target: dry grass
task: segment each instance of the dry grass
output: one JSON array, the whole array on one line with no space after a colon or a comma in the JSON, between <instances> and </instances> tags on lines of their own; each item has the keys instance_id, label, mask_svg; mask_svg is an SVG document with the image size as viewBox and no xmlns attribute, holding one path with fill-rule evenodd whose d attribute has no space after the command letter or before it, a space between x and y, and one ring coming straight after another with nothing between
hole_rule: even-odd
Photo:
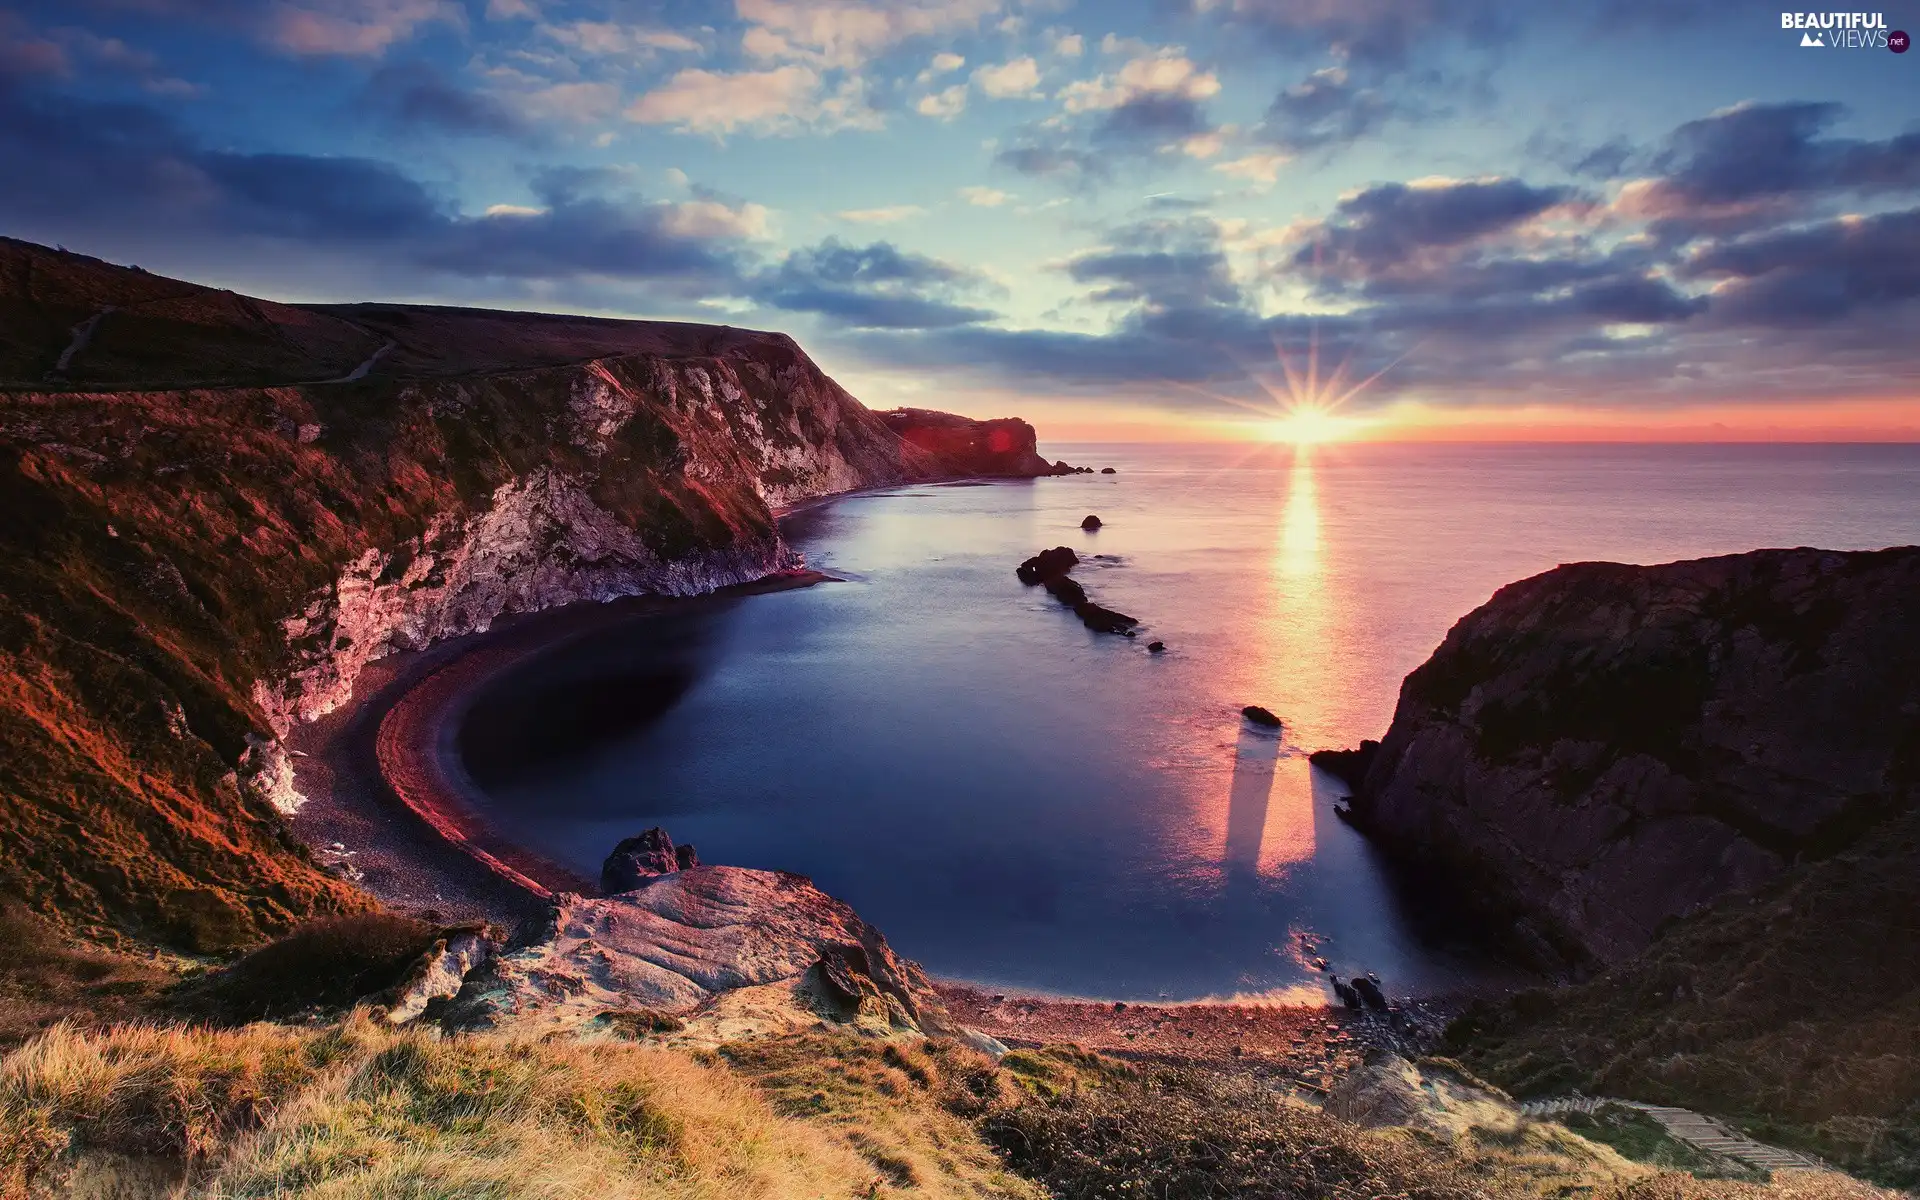
<instances>
[{"instance_id":1,"label":"dry grass","mask_svg":"<svg viewBox=\"0 0 1920 1200\"><path fill-rule=\"evenodd\" d=\"M890 1194L871 1165L835 1131L777 1115L757 1090L727 1070L678 1053L625 1043L517 1042L491 1037L440 1038L428 1031L392 1032L358 1018L318 1033L261 1025L231 1032L133 1026L93 1035L62 1026L17 1052L0 1069L0 1196L118 1194L128 1197L522 1197L539 1200L586 1197L798 1197ZM980 1195L958 1185L932 1194Z\"/></svg>"},{"instance_id":2,"label":"dry grass","mask_svg":"<svg viewBox=\"0 0 1920 1200\"><path fill-rule=\"evenodd\" d=\"M129 1019L149 1013L175 977L161 966L136 958L73 945L45 921L8 899L0 899L0 1000L0 1050L9 1049L64 1020L98 1024Z\"/></svg>"}]
</instances>

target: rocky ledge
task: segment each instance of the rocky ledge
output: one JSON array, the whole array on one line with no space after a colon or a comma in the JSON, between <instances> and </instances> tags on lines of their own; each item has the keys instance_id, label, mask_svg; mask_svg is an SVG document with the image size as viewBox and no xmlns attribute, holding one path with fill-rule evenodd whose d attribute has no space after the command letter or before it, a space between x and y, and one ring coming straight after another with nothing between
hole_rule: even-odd
<instances>
[{"instance_id":1,"label":"rocky ledge","mask_svg":"<svg viewBox=\"0 0 1920 1200\"><path fill-rule=\"evenodd\" d=\"M983 477L1026 477L1090 473L1092 468L1075 468L1062 461L1049 464L1037 453L1037 434L1029 423L1012 417L982 421L930 410L902 408L878 413L880 420L907 444L951 466L955 473Z\"/></svg>"},{"instance_id":2,"label":"rocky ledge","mask_svg":"<svg viewBox=\"0 0 1920 1200\"><path fill-rule=\"evenodd\" d=\"M1041 552L1016 567L1016 575L1025 584L1042 586L1061 603L1072 609L1086 627L1096 632L1119 634L1131 638L1140 622L1138 618L1104 607L1092 601L1082 586L1068 574L1081 561L1069 547L1056 547Z\"/></svg>"},{"instance_id":3,"label":"rocky ledge","mask_svg":"<svg viewBox=\"0 0 1920 1200\"><path fill-rule=\"evenodd\" d=\"M541 1032L635 1025L685 1041L722 1042L836 1022L879 1035L956 1032L926 976L916 965L896 956L879 931L800 875L724 866L693 866L646 876L635 889L602 898L561 895L547 936L529 947L501 956L468 978L447 1019L456 1026Z\"/></svg>"},{"instance_id":4,"label":"rocky ledge","mask_svg":"<svg viewBox=\"0 0 1920 1200\"><path fill-rule=\"evenodd\" d=\"M1453 627L1438 651L1406 679L1390 730L1367 762L1351 805L1355 823L1408 858L1436 867L1517 919L1517 930L1543 955L1577 963L1618 961L1644 948L1666 924L1728 893L1760 886L1796 863L1827 858L1871 839L1876 828L1920 803L1920 547L1871 552L1775 550L1647 567L1602 563L1572 564L1508 586ZM1327 765L1359 766L1357 756Z\"/></svg>"}]
</instances>

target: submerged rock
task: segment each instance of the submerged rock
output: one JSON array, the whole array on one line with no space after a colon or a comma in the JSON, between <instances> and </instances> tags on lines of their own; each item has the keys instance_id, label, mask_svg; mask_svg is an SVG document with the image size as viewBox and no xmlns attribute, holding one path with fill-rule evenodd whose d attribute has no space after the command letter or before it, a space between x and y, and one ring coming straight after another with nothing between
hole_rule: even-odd
<instances>
[{"instance_id":1,"label":"submerged rock","mask_svg":"<svg viewBox=\"0 0 1920 1200\"><path fill-rule=\"evenodd\" d=\"M1103 524L1101 518L1096 515L1088 514L1079 525L1084 531L1095 531L1101 528Z\"/></svg>"},{"instance_id":2,"label":"submerged rock","mask_svg":"<svg viewBox=\"0 0 1920 1200\"><path fill-rule=\"evenodd\" d=\"M1250 705L1242 708L1242 715L1250 722L1259 726L1277 729L1282 727L1282 722L1280 718L1269 710L1261 706L1255 705Z\"/></svg>"}]
</instances>

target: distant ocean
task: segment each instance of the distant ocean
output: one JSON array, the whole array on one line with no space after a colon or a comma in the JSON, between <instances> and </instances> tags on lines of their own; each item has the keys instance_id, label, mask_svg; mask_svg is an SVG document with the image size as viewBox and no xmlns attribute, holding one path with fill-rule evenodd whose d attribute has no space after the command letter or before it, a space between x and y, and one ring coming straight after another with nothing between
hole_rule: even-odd
<instances>
[{"instance_id":1,"label":"distant ocean","mask_svg":"<svg viewBox=\"0 0 1920 1200\"><path fill-rule=\"evenodd\" d=\"M592 876L618 839L658 823L713 862L798 871L851 904L932 973L1010 988L1119 999L1306 995L1323 987L1297 935L1318 934L1336 971L1378 971L1394 991L1458 989L1512 977L1449 912L1450 897L1400 885L1332 811L1340 786L1310 770L1304 753L1383 734L1404 675L1423 661L1453 623L1503 584L1573 560L1651 563L1783 545L1854 549L1920 542L1920 446L1882 446L1169 446L1054 445L1044 453L1119 473L978 485L920 486L835 501L791 518L787 535L812 564L847 581L740 600L710 613L631 623L554 653L502 680L477 702L468 763L502 832ZM1094 559L1075 572L1096 601L1145 620L1137 641L1091 634L1049 596L1014 579L1021 559L1057 544ZM1286 721L1278 741L1249 731L1237 713L1263 703ZM1078 528L1089 512L1105 523L1096 534Z\"/></svg>"}]
</instances>

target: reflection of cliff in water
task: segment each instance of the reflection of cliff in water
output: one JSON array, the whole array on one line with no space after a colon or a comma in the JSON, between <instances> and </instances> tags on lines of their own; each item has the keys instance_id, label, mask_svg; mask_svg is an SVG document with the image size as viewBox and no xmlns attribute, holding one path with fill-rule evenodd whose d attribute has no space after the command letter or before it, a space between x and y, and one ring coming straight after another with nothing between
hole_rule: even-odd
<instances>
[{"instance_id":1,"label":"reflection of cliff in water","mask_svg":"<svg viewBox=\"0 0 1920 1200\"><path fill-rule=\"evenodd\" d=\"M638 735L679 703L711 667L717 632L733 605L729 603L698 612L657 617L589 635L540 657L491 682L458 723L456 750L469 776L483 789L507 788L536 780L557 767L572 767Z\"/></svg>"}]
</instances>

